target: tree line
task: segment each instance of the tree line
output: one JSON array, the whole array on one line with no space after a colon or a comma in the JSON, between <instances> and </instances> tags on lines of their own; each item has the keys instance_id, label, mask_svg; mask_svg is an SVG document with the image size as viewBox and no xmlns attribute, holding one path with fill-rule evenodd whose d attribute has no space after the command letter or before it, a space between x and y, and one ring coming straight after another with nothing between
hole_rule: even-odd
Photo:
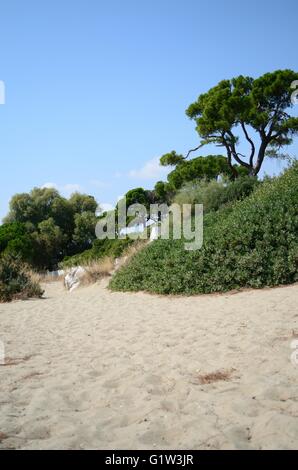
<instances>
[{"instance_id":1,"label":"tree line","mask_svg":"<svg viewBox=\"0 0 298 470\"><path fill-rule=\"evenodd\" d=\"M96 214L97 202L93 196L75 193L68 199L62 197L55 188L35 188L29 193L17 194L11 198L9 212L0 228L0 253L20 255L22 259L39 269L54 269L65 256L70 256L90 248L95 238L94 228L96 223Z\"/></svg>"}]
</instances>

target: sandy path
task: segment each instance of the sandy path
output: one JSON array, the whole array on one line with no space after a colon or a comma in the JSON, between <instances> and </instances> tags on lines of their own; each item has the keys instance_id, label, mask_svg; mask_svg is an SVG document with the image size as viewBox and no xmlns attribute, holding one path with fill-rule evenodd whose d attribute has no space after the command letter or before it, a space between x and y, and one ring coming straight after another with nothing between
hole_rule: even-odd
<instances>
[{"instance_id":1,"label":"sandy path","mask_svg":"<svg viewBox=\"0 0 298 470\"><path fill-rule=\"evenodd\" d=\"M233 294L181 298L157 297L141 293L134 294L110 293L104 283L80 289L68 295L58 283L46 285L46 299L0 304L0 339L5 343L7 366L0 366L0 448L84 449L101 448L111 449L174 448L196 449L257 448L298 448L298 368L290 362L292 334L298 333L298 285L282 288ZM226 369L234 369L230 380L201 385L198 375Z\"/></svg>"}]
</instances>

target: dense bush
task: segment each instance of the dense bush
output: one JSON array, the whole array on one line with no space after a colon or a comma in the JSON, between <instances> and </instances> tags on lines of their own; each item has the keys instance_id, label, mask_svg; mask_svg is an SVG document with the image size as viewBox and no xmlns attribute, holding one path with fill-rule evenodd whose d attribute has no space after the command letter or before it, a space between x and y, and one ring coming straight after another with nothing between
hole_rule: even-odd
<instances>
[{"instance_id":1,"label":"dense bush","mask_svg":"<svg viewBox=\"0 0 298 470\"><path fill-rule=\"evenodd\" d=\"M24 299L32 297L42 297L43 292L38 282L33 277L28 267L23 263L19 257L10 254L0 257L0 302L7 302L16 299Z\"/></svg>"},{"instance_id":2,"label":"dense bush","mask_svg":"<svg viewBox=\"0 0 298 470\"><path fill-rule=\"evenodd\" d=\"M178 192L174 198L174 202L180 204L204 204L204 212L206 213L212 210L217 210L222 205L222 201L225 190L224 182L218 181L220 182L214 181L209 182L205 181L193 181L195 182L190 182L184 185Z\"/></svg>"},{"instance_id":3,"label":"dense bush","mask_svg":"<svg viewBox=\"0 0 298 470\"><path fill-rule=\"evenodd\" d=\"M198 181L198 180L185 184L177 193L174 199L174 202L180 204L204 204L204 212L207 213L213 210L217 210L224 205L230 203L240 200L248 196L256 187L260 183L256 178L247 176L245 177L240 177L234 181L226 181L222 180L218 181Z\"/></svg>"},{"instance_id":4,"label":"dense bush","mask_svg":"<svg viewBox=\"0 0 298 470\"><path fill-rule=\"evenodd\" d=\"M23 261L32 262L34 248L33 247L33 241L31 235L28 231L24 223L16 222L4 224L0 227L0 253L13 254L18 254Z\"/></svg>"},{"instance_id":5,"label":"dense bush","mask_svg":"<svg viewBox=\"0 0 298 470\"><path fill-rule=\"evenodd\" d=\"M159 293L194 294L225 291L237 288L271 286L295 282L298 278L298 163L291 168L278 178L266 181L249 196L229 207L216 213L212 212L205 217L204 243L202 249L197 251L184 251L184 240L161 240L155 241L138 254L114 276L110 285L113 290L144 290Z\"/></svg>"}]
</instances>

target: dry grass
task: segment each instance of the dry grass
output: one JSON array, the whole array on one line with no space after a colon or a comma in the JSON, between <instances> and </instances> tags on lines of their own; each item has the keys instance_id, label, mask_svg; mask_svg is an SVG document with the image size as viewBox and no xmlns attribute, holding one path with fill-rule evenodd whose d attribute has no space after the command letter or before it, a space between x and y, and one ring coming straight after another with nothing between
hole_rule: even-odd
<instances>
[{"instance_id":1,"label":"dry grass","mask_svg":"<svg viewBox=\"0 0 298 470\"><path fill-rule=\"evenodd\" d=\"M32 281L32 282L39 283L41 280L41 275L34 271L30 269L29 271L28 269L28 273Z\"/></svg>"},{"instance_id":2,"label":"dry grass","mask_svg":"<svg viewBox=\"0 0 298 470\"><path fill-rule=\"evenodd\" d=\"M234 371L234 369L230 369L230 370L217 371L210 373L206 374L202 374L198 376L198 380L200 384L205 385L205 384L209 384L220 381L228 381L231 377L231 376Z\"/></svg>"},{"instance_id":3,"label":"dry grass","mask_svg":"<svg viewBox=\"0 0 298 470\"><path fill-rule=\"evenodd\" d=\"M115 267L115 271L116 271L129 262L131 258L144 248L149 242L148 240L137 240L127 248L124 252L122 257L117 259L116 262Z\"/></svg>"},{"instance_id":4,"label":"dry grass","mask_svg":"<svg viewBox=\"0 0 298 470\"><path fill-rule=\"evenodd\" d=\"M105 258L91 262L83 266L85 270L85 274L81 278L81 285L88 285L94 283L103 278L111 275L114 268L114 263L111 257L105 257Z\"/></svg>"},{"instance_id":5,"label":"dry grass","mask_svg":"<svg viewBox=\"0 0 298 470\"><path fill-rule=\"evenodd\" d=\"M121 267L128 263L131 258L139 251L143 249L148 242L147 240L137 240L131 245L127 248L121 257L115 260L111 257L106 257L83 264L81 266L85 271L84 273L79 275L80 286L86 286L95 283L101 279L105 277L110 276ZM45 282L44 278L39 278L40 282ZM59 277L63 280L64 284L65 275ZM59 279L57 276L53 279L55 280Z\"/></svg>"}]
</instances>

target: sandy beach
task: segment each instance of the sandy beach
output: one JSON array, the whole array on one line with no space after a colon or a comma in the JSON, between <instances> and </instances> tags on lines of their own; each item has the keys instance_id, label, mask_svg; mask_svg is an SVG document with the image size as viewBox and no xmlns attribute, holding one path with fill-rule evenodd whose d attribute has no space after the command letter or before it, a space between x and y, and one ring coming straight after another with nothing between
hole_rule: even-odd
<instances>
[{"instance_id":1,"label":"sandy beach","mask_svg":"<svg viewBox=\"0 0 298 470\"><path fill-rule=\"evenodd\" d=\"M0 304L0 339L6 348L6 361L0 368L0 448L41 449L287 449L298 449L298 366L291 363L291 343L298 334L298 286L194 297L162 297L141 293L111 293L103 282L68 293L59 282L46 284L45 299Z\"/></svg>"}]
</instances>

